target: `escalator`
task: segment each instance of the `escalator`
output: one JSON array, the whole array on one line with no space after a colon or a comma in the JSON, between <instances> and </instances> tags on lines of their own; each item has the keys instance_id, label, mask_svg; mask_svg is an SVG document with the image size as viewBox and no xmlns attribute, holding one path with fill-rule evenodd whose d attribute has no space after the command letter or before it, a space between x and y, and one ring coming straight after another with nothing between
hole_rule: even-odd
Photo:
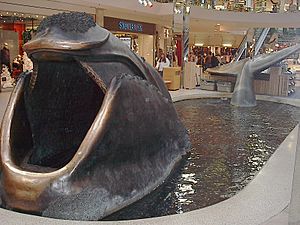
<instances>
[{"instance_id":1,"label":"escalator","mask_svg":"<svg viewBox=\"0 0 300 225\"><path fill-rule=\"evenodd\" d=\"M257 55L260 51L260 50L264 45L265 44L270 42L273 37L273 35L276 31L276 29L266 28L256 28L254 29L249 29L243 39L238 49L235 57L232 61L238 61L245 58L252 56L252 57Z\"/></svg>"}]
</instances>

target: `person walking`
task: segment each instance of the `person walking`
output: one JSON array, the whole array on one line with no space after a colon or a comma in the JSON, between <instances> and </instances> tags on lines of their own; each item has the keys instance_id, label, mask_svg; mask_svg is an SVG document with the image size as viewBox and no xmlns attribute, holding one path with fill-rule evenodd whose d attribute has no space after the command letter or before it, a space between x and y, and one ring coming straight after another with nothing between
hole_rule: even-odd
<instances>
[{"instance_id":1,"label":"person walking","mask_svg":"<svg viewBox=\"0 0 300 225\"><path fill-rule=\"evenodd\" d=\"M205 57L204 62L205 65L204 70L208 69L206 68L211 68L212 64L211 66L212 53L209 51L208 55Z\"/></svg>"},{"instance_id":2,"label":"person walking","mask_svg":"<svg viewBox=\"0 0 300 225\"><path fill-rule=\"evenodd\" d=\"M170 67L170 62L169 60L164 53L161 53L159 60L157 61L156 68L160 74L161 76L162 78L163 76L163 68L168 67Z\"/></svg>"},{"instance_id":3,"label":"person walking","mask_svg":"<svg viewBox=\"0 0 300 225\"><path fill-rule=\"evenodd\" d=\"M1 63L2 66L3 64L7 66L9 70L9 72L11 72L10 59L10 52L8 46L7 42L6 44L5 42L4 45L2 49L1 50L0 56L1 58L0 57Z\"/></svg>"},{"instance_id":4,"label":"person walking","mask_svg":"<svg viewBox=\"0 0 300 225\"><path fill-rule=\"evenodd\" d=\"M211 62L211 67L214 67L219 66L219 62L220 63L217 57L216 57L214 53L212 53Z\"/></svg>"}]
</instances>

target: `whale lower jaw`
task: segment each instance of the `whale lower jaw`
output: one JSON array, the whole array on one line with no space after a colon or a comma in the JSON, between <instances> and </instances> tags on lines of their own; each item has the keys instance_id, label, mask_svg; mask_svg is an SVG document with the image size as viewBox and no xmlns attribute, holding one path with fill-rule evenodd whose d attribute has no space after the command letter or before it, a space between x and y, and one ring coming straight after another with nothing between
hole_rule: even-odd
<instances>
[{"instance_id":1,"label":"whale lower jaw","mask_svg":"<svg viewBox=\"0 0 300 225\"><path fill-rule=\"evenodd\" d=\"M105 94L98 85L94 82L98 91L98 105L87 121L91 123L78 146L66 159L54 156L61 154L59 146L53 143L54 147L44 154L43 149L39 145L46 146L51 144L53 140L43 142L37 138L36 131L40 131L40 123L52 129L52 120L47 124L47 115L44 115L43 106L48 110L48 104L43 104L42 100L40 91L42 82L38 74L36 82L30 82L31 78L29 74L22 76L12 94L2 123L1 136L1 146L2 185L1 198L5 208L28 212L54 218L82 220L98 220L136 201L152 191L166 179L179 161L189 148L189 144L187 132L178 119L172 103L155 87L147 81L140 78L128 75L117 76L112 81ZM36 110L33 106L27 107L27 103L42 106ZM42 115L37 121L33 115ZM53 135L53 139L58 142L57 136ZM59 111L61 108L59 104L55 108ZM70 147L66 141L65 147ZM53 111L51 116L57 115ZM73 136L74 142L78 142Z\"/></svg>"},{"instance_id":2,"label":"whale lower jaw","mask_svg":"<svg viewBox=\"0 0 300 225\"><path fill-rule=\"evenodd\" d=\"M76 149L72 149L73 153L63 153L69 157L65 159L56 158L54 154L60 152L54 152L45 157L45 160L34 155L34 151L42 152L38 149L35 149L34 143L40 140L34 140L35 134L30 130L35 129L29 123L30 118L28 110L25 105L26 103L26 95L34 95L35 88L38 88L39 83L32 84L33 74L28 73L22 75L11 95L9 103L2 122L1 133L1 143L0 147L1 151L2 183L4 190L1 197L5 207L22 211L40 213L49 206L47 200L53 197L52 190L58 188L54 186L60 185L61 187L57 195L68 194L70 190L63 187L79 164L83 162L86 156L90 153L94 139L98 138L102 135L101 128L108 119L109 107L100 108L105 95L99 90L98 111L90 122L90 126L82 136L82 139ZM42 121L45 127L47 121ZM36 85L36 87L31 87L31 85Z\"/></svg>"}]
</instances>

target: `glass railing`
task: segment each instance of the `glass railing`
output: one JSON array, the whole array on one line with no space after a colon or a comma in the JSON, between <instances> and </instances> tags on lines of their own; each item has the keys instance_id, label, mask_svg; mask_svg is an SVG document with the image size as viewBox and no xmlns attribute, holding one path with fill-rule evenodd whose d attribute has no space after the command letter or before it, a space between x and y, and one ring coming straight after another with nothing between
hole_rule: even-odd
<instances>
[{"instance_id":1,"label":"glass railing","mask_svg":"<svg viewBox=\"0 0 300 225\"><path fill-rule=\"evenodd\" d=\"M240 45L236 54L234 61L238 61L239 60L247 57L254 56L260 53L267 53L279 50L286 47L293 45L300 42L300 28L253 28L253 31L250 32L248 31ZM290 56L292 58L299 59L299 54L298 52ZM253 52L253 54L250 53Z\"/></svg>"},{"instance_id":2,"label":"glass railing","mask_svg":"<svg viewBox=\"0 0 300 225\"><path fill-rule=\"evenodd\" d=\"M238 0L189 0L189 4L192 5L207 9L212 9L225 11L248 12L255 12L259 13L264 12L270 13L287 12L294 12L299 11L300 4L295 3L288 1L282 2L283 6L280 6L281 1L277 1L257 0L244 0L246 1ZM183 0L153 0L160 3L171 3L175 1L179 3L185 1Z\"/></svg>"}]
</instances>

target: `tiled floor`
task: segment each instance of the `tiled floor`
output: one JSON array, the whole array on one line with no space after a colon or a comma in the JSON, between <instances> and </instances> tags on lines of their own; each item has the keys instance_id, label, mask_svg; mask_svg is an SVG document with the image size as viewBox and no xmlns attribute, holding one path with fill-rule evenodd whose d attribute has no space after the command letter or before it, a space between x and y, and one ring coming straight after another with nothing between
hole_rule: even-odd
<instances>
[{"instance_id":1,"label":"tiled floor","mask_svg":"<svg viewBox=\"0 0 300 225\"><path fill-rule=\"evenodd\" d=\"M299 83L299 86L296 86L295 89L295 93L294 93L289 97L294 98L300 99L300 85ZM300 80L299 82L300 83Z\"/></svg>"},{"instance_id":2,"label":"tiled floor","mask_svg":"<svg viewBox=\"0 0 300 225\"><path fill-rule=\"evenodd\" d=\"M1 123L3 115L4 115L5 110L8 103L9 97L11 93L11 90L2 90L4 91L0 92L0 123Z\"/></svg>"}]
</instances>

